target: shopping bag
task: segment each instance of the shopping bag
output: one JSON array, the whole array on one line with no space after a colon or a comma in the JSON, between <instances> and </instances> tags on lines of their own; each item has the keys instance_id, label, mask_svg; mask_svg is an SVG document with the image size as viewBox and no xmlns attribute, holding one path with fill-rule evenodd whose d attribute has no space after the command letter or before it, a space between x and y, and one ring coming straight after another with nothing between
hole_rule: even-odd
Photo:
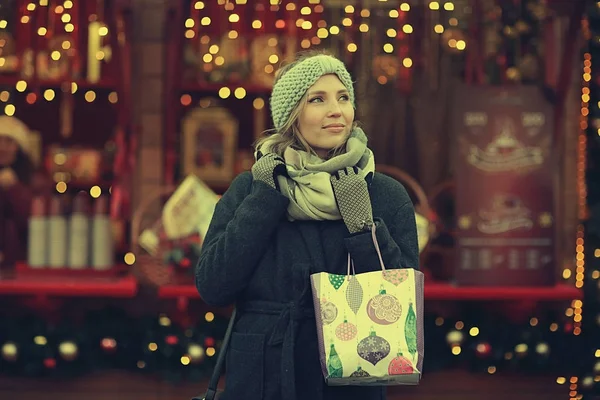
<instances>
[{"instance_id":1,"label":"shopping bag","mask_svg":"<svg viewBox=\"0 0 600 400\"><path fill-rule=\"evenodd\" d=\"M311 274L311 283L319 343L320 361L326 384L333 386L348 385L367 386L416 385L420 382L424 351L423 326L423 298L424 274L412 268L398 269L387 269L384 264L373 227L372 235L380 262L380 270L355 275L352 261L348 255L348 271L346 275L331 274L326 272Z\"/></svg>"}]
</instances>

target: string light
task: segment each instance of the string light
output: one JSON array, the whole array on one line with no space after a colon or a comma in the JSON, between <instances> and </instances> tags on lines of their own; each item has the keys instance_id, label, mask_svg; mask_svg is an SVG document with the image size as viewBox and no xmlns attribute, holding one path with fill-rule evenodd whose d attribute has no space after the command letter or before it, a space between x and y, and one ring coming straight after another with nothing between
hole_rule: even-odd
<instances>
[{"instance_id":1,"label":"string light","mask_svg":"<svg viewBox=\"0 0 600 400\"><path fill-rule=\"evenodd\" d=\"M14 105L12 104L7 104L4 109L4 113L8 116L13 116L15 113L16 109Z\"/></svg>"},{"instance_id":2,"label":"string light","mask_svg":"<svg viewBox=\"0 0 600 400\"><path fill-rule=\"evenodd\" d=\"M66 182L62 181L58 182L57 181L55 188L58 193L65 193L67 190L67 186Z\"/></svg>"},{"instance_id":3,"label":"string light","mask_svg":"<svg viewBox=\"0 0 600 400\"><path fill-rule=\"evenodd\" d=\"M231 90L227 87L222 87L219 91L219 98L220 96L223 100L224 99L228 98L231 94Z\"/></svg>"},{"instance_id":4,"label":"string light","mask_svg":"<svg viewBox=\"0 0 600 400\"><path fill-rule=\"evenodd\" d=\"M453 11L454 9L454 4L451 2L446 2L444 5L444 10L449 11Z\"/></svg>"},{"instance_id":5,"label":"string light","mask_svg":"<svg viewBox=\"0 0 600 400\"><path fill-rule=\"evenodd\" d=\"M244 88L240 87L238 88L236 88L234 92L234 96L238 99L243 99L246 95L246 91Z\"/></svg>"},{"instance_id":6,"label":"string light","mask_svg":"<svg viewBox=\"0 0 600 400\"><path fill-rule=\"evenodd\" d=\"M180 103L184 106L188 106L191 104L192 100L191 96L188 94L183 94L180 99Z\"/></svg>"},{"instance_id":7,"label":"string light","mask_svg":"<svg viewBox=\"0 0 600 400\"><path fill-rule=\"evenodd\" d=\"M96 94L94 91L90 90L85 93L84 97L86 101L91 103L92 102L96 99Z\"/></svg>"},{"instance_id":8,"label":"string light","mask_svg":"<svg viewBox=\"0 0 600 400\"><path fill-rule=\"evenodd\" d=\"M578 196L577 206L578 212L578 218L581 222L586 219L587 213L586 159L587 153L587 139L586 132L588 128L589 120L589 110L592 57L590 51L585 51L583 58L583 64L581 98L580 121L580 128L578 136L576 181ZM581 223L577 225L576 236L576 242L575 287L580 288L584 287L585 271L585 232L583 224ZM579 300L573 300L571 304L573 323L573 335L581 335L581 326L583 301ZM570 378L569 395L571 399L581 398L578 392L578 379L575 375ZM591 37L589 22L586 17L582 23L582 29L585 40L589 41Z\"/></svg>"}]
</instances>

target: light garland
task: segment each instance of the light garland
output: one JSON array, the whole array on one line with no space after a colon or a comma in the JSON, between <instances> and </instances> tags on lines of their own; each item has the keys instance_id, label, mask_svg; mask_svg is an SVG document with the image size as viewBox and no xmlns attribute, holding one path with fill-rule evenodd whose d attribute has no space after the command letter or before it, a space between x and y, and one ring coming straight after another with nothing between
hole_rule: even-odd
<instances>
[{"instance_id":1,"label":"light garland","mask_svg":"<svg viewBox=\"0 0 600 400\"><path fill-rule=\"evenodd\" d=\"M587 8L588 16L583 25L584 37L588 46L588 51L584 60L584 81L588 88L589 102L587 113L589 114L586 132L585 160L591 161L586 167L585 183L590 186L585 187L586 206L584 216L586 221L585 228L585 255L587 279L584 292L586 304L586 312L584 316L585 341L584 346L586 364L590 367L580 378L581 391L585 400L593 398L600 391L600 347L597 340L600 330L600 275L600 188L598 184L598 175L600 169L595 161L599 159L600 147L597 141L600 130L600 120L598 112L600 108L600 87L598 61L596 56L599 52L600 35L597 26L600 15L600 1L596 7Z\"/></svg>"},{"instance_id":2,"label":"light garland","mask_svg":"<svg viewBox=\"0 0 600 400\"><path fill-rule=\"evenodd\" d=\"M584 287L585 273L585 243L586 233L583 222L588 219L589 214L588 205L586 180L588 141L587 133L589 126L590 103L591 97L590 83L592 79L592 54L588 48L583 55L582 87L581 92L580 127L578 138L576 174L576 181L578 197L577 206L577 213L580 223L577 227L576 242L575 286L580 289ZM589 376L584 377L581 383L578 377L574 376L570 378L569 395L569 400L577 400L586 397L578 391L580 383L584 389L593 385L594 379ZM573 325L573 335L581 335L581 328L583 301L575 299L572 303ZM588 43L591 39L590 22L588 18L584 18L582 22L582 29L584 41ZM568 278L570 274L565 270L563 274L563 278ZM589 351L585 347L583 351ZM596 358L600 355L596 352ZM600 375L596 378L600 380Z\"/></svg>"},{"instance_id":3,"label":"light garland","mask_svg":"<svg viewBox=\"0 0 600 400\"><path fill-rule=\"evenodd\" d=\"M371 36L370 21L372 11L367 8L361 8L362 3L346 5L340 8L339 19L333 18L325 19L325 7L320 0L311 0L302 4L289 0L267 0L250 3L244 0L218 0L215 5L199 0L191 3L188 17L184 21L184 37L188 42L200 39L201 45L193 48L192 52L198 53L200 63L204 63L200 70L206 73L212 72L215 67L222 67L230 61L207 51L210 40L209 31L214 33L217 28L213 19L224 10L224 20L229 26L228 38L234 40L244 37L243 27L248 24L249 34L266 34L273 33L277 35L297 38L297 45L304 50L320 45L336 48L338 44L342 50L342 58L351 65L355 53L359 51L359 41L355 34ZM399 62L395 72L399 81L410 81L414 62L411 54L413 27L408 16L411 9L410 2L403 1L398 5L387 8L383 6L390 19L394 20L394 27L386 30L387 38L377 46L385 54L396 54ZM273 74L276 66L281 60L274 52L263 69L266 74ZM431 2L430 8L449 12L455 9L455 4L449 0L443 3ZM390 82L389 76L382 74L376 79L379 84L384 85ZM250 16L239 7L253 7L254 14ZM220 91L227 98L232 94L226 88ZM443 29L436 28L436 32L442 33ZM243 19L251 18L250 22Z\"/></svg>"},{"instance_id":4,"label":"light garland","mask_svg":"<svg viewBox=\"0 0 600 400\"><path fill-rule=\"evenodd\" d=\"M51 37L69 34L62 42L59 49L48 50L48 62L65 62L64 57L73 58L78 50L76 33L78 29L78 4L70 0L66 0L59 4L50 5L47 0L40 0L37 4L33 2L28 3L19 10L20 14L15 23L23 28L20 32L17 45L24 46L34 40L43 40L48 41ZM67 70L62 70L56 73L66 73L70 76L56 78L52 75L32 77L37 80L38 86L48 86L39 94L35 87L29 88L28 76L35 72L25 64L21 71L23 78L18 80L13 86L17 93L25 93L25 104L32 105L42 98L49 102L57 100L57 91L74 94L78 91L78 84L70 79L74 73L70 61ZM98 22L98 15L94 14L89 17L96 25L98 48L89 48L88 71L95 71L93 77L89 77L88 81L92 83L97 82L100 76L100 63L110 57L111 49L107 46L102 46L102 41L108 34L108 27L103 23ZM7 91L2 91L7 94L0 97L0 103L7 103L1 108L5 115L14 116L17 111L13 96ZM92 89L86 91L84 98L86 102L91 103L98 99L98 94ZM109 92L108 101L113 104L117 103L118 97L117 92ZM32 57L37 69L38 63L37 56L32 53L28 56L27 51L22 54L22 58ZM31 24L37 14L41 25L36 28L24 26ZM0 30L6 30L10 22L3 19L0 23ZM6 62L5 57L0 57L0 62ZM59 82L63 82L60 89L54 87L59 86ZM47 42L41 46L47 49ZM31 34L35 29L35 35Z\"/></svg>"}]
</instances>

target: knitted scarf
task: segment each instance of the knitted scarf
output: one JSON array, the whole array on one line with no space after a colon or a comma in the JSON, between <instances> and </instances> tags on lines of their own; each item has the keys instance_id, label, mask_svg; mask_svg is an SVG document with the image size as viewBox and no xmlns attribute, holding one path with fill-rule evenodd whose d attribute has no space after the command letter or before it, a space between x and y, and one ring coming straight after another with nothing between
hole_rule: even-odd
<instances>
[{"instance_id":1,"label":"knitted scarf","mask_svg":"<svg viewBox=\"0 0 600 400\"><path fill-rule=\"evenodd\" d=\"M357 166L360 170L360 176L364 178L375 170L375 164L372 151L367 147L367 138L362 129L355 127L346 144L346 152L326 160L307 152L288 147L285 151L283 156L285 160L289 177L279 176L278 181L281 192L290 199L287 212L289 220L337 220L341 218L330 181L331 174L346 167ZM268 140L261 146L261 152L268 153L272 142Z\"/></svg>"}]
</instances>

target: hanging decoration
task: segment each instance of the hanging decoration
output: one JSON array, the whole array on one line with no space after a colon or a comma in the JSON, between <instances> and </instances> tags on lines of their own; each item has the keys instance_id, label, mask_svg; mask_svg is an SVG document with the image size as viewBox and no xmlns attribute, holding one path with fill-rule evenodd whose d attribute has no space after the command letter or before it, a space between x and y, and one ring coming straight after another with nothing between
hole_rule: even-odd
<instances>
[{"instance_id":1,"label":"hanging decoration","mask_svg":"<svg viewBox=\"0 0 600 400\"><path fill-rule=\"evenodd\" d=\"M570 384L571 397L582 396L583 399L593 399L600 391L600 347L597 340L600 335L600 163L600 88L600 8L593 3L586 8L586 14L583 20L583 37L585 41L582 58L580 132L577 139L579 143L578 151L577 183L579 194L579 213L580 221L576 246L576 282L584 291L583 301L576 302L570 310L575 328L582 338L577 344L581 354L579 363L582 367L578 373L560 377L563 384Z\"/></svg>"},{"instance_id":2,"label":"hanging decoration","mask_svg":"<svg viewBox=\"0 0 600 400\"><path fill-rule=\"evenodd\" d=\"M15 75L27 81L57 81L80 80L84 74L89 83L99 83L103 77L100 66L110 62L112 49L111 42L111 35L104 20L106 5L102 2L79 2L68 0L53 2L44 1L36 2L25 0L17 0L11 3L18 9L13 15L18 16L3 20L7 25L0 24L0 28L8 39L5 45L10 57L9 65L19 66L0 69L0 73ZM81 21L86 21L87 25L83 30L80 26ZM83 47L80 38L87 38ZM87 56L80 56L87 50ZM17 37L16 43L12 38Z\"/></svg>"},{"instance_id":3,"label":"hanging decoration","mask_svg":"<svg viewBox=\"0 0 600 400\"><path fill-rule=\"evenodd\" d=\"M299 50L324 49L343 59L351 69L358 56L371 56L360 52L365 38L377 51L373 54L375 78L381 85L397 81L401 90L408 90L411 86L413 60L411 54L415 43L409 2L402 2L399 7L391 2L378 2L356 1L345 2L308 0L299 2L287 0L272 2L268 0L259 0L252 2L229 1L216 3L192 0L185 21L183 56L185 68L183 81L200 88L213 84L237 84L254 85L267 91L273 83L274 73L281 62L292 57Z\"/></svg>"}]
</instances>

